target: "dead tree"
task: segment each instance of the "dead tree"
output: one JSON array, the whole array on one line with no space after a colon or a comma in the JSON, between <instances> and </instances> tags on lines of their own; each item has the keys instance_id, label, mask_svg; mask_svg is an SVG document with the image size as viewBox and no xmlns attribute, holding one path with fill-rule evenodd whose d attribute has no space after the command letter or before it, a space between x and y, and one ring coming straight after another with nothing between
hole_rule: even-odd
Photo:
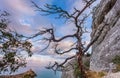
<instances>
[{"instance_id":1,"label":"dead tree","mask_svg":"<svg viewBox=\"0 0 120 78\"><path fill-rule=\"evenodd\" d=\"M74 46L71 46L70 49L61 51L58 46L60 45L58 44L56 44L54 48L54 52L61 55L67 53L68 53L72 51L76 51L76 54L70 57L66 58L63 62L59 64L60 63L56 62L52 65L50 65L46 68L51 69L55 71L58 70L63 70L61 69L65 67L64 66L69 60L74 58L77 57L78 65L79 63L79 68L81 73L81 77L83 78L87 78L85 74L85 72L83 64L82 58L84 55L95 41L99 38L99 35L96 36L86 47L84 46L82 37L85 32L86 34L86 30L84 26L84 23L89 15L90 14L84 14L85 10L89 8L96 0L84 0L82 1L86 3L85 4L84 7L80 10L79 10L75 8L74 9L73 13L70 14L70 13L65 10L64 10L60 7L55 6L57 5L52 5L46 4L45 7L47 9L44 9L40 7L34 2L32 2L37 9L39 11L44 13L44 15L47 15L58 14L58 18L64 18L68 20L72 21L72 22L76 28L76 32L70 35L67 35L62 37L58 39L57 37L56 39L55 32L54 28L50 27L52 28L47 28L41 29L38 33L33 36L34 37L46 34L49 34L49 37L46 37L42 39L48 42L48 44L45 48L40 51L42 51L47 50L45 49L49 48L50 44L54 42L55 43L61 42L62 41L68 38L74 38L75 40ZM99 34L101 30L102 32L103 27L102 29L98 32Z\"/></svg>"}]
</instances>

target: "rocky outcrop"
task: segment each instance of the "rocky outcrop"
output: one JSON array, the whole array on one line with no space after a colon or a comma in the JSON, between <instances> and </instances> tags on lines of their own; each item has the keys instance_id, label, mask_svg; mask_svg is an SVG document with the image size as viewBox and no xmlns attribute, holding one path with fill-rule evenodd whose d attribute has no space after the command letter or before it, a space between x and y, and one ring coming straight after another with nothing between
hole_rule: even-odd
<instances>
[{"instance_id":1,"label":"rocky outcrop","mask_svg":"<svg viewBox=\"0 0 120 78\"><path fill-rule=\"evenodd\" d=\"M65 66L66 68L62 71L62 75L61 78L75 78L74 75L74 64L76 63L76 59L72 59L72 60L68 62Z\"/></svg>"},{"instance_id":2,"label":"rocky outcrop","mask_svg":"<svg viewBox=\"0 0 120 78\"><path fill-rule=\"evenodd\" d=\"M98 35L99 35L99 37L97 41L93 44L92 49L92 55L90 65L90 69L94 71L100 71L108 69L112 59L117 55L120 55L120 7L119 9L120 4L120 0L101 0L100 4L96 7L94 9L93 19L92 32L91 36L92 40Z\"/></svg>"},{"instance_id":3,"label":"rocky outcrop","mask_svg":"<svg viewBox=\"0 0 120 78\"><path fill-rule=\"evenodd\" d=\"M65 65L65 69L62 71L62 75L61 78L79 78L76 76L80 73L76 72L79 70L78 67L77 58L75 58L70 61ZM88 56L84 56L83 59L83 63L86 69L88 69L89 68L88 63L89 65L90 57Z\"/></svg>"},{"instance_id":4,"label":"rocky outcrop","mask_svg":"<svg viewBox=\"0 0 120 78\"><path fill-rule=\"evenodd\" d=\"M0 78L35 78L36 75L35 72L30 69L30 70L20 74L14 75L4 75L0 76Z\"/></svg>"}]
</instances>

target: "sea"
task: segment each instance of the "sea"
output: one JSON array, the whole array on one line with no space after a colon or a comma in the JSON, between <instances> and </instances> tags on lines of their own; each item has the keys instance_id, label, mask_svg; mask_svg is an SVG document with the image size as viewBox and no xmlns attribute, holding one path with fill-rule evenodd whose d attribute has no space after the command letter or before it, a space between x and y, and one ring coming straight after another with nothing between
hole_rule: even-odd
<instances>
[{"instance_id":1,"label":"sea","mask_svg":"<svg viewBox=\"0 0 120 78\"><path fill-rule=\"evenodd\" d=\"M46 67L41 67L37 66L39 67L31 67L32 69L37 75L35 78L61 78L61 74L63 74L59 71L56 71L56 73L52 70L44 68Z\"/></svg>"},{"instance_id":2,"label":"sea","mask_svg":"<svg viewBox=\"0 0 120 78\"><path fill-rule=\"evenodd\" d=\"M55 73L54 71L46 69L41 70L37 69L39 70L36 69L35 71L37 75L37 77L35 78L61 78L61 72L57 72Z\"/></svg>"},{"instance_id":3,"label":"sea","mask_svg":"<svg viewBox=\"0 0 120 78\"><path fill-rule=\"evenodd\" d=\"M27 68L22 68L17 71L14 73L11 74L14 75L22 73L28 71L30 69L31 69L38 75L34 78L61 78L61 74L63 73L57 71L56 73L52 70L47 69L43 67L42 68L38 67L30 67L32 68L25 67ZM7 73L3 73L1 74L0 75L11 75Z\"/></svg>"},{"instance_id":4,"label":"sea","mask_svg":"<svg viewBox=\"0 0 120 78\"><path fill-rule=\"evenodd\" d=\"M35 56L33 57L28 60L27 61L27 66L23 68L19 68L19 70L18 70L14 73L11 74L14 75L18 74L23 73L31 69L38 75L34 78L61 78L61 74L63 74L59 71L56 72L56 73L52 70L44 68L48 65L49 61L50 59L50 61L54 59L48 58L48 55L46 58L45 55L42 59L39 55L38 57L36 56ZM0 74L1 75L9 75L7 72L5 73Z\"/></svg>"}]
</instances>

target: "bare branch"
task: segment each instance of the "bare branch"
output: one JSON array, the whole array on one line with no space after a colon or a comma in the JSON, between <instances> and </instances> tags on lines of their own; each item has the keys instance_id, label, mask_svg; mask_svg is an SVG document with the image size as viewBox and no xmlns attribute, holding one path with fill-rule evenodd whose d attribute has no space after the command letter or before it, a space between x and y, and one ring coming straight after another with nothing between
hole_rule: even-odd
<instances>
[{"instance_id":1,"label":"bare branch","mask_svg":"<svg viewBox=\"0 0 120 78\"><path fill-rule=\"evenodd\" d=\"M72 37L71 38L75 37L75 34L71 35L67 35L62 37L58 39L55 38L55 34L53 28L47 28L43 30L41 30L37 33L35 34L31 37L28 38L31 39L38 36L42 35L47 33L51 35L51 36L48 40L54 41L55 42L59 42L67 38L68 38Z\"/></svg>"},{"instance_id":2,"label":"bare branch","mask_svg":"<svg viewBox=\"0 0 120 78\"><path fill-rule=\"evenodd\" d=\"M106 25L109 25L105 23L97 32L96 36L95 37L87 46L83 51L85 53L91 46L92 45L96 42L101 34L101 33Z\"/></svg>"},{"instance_id":3,"label":"bare branch","mask_svg":"<svg viewBox=\"0 0 120 78\"><path fill-rule=\"evenodd\" d=\"M55 53L62 55L63 54L71 52L73 50L77 50L77 48L71 48L65 51L59 51L57 48L57 46L55 46Z\"/></svg>"},{"instance_id":4,"label":"bare branch","mask_svg":"<svg viewBox=\"0 0 120 78\"><path fill-rule=\"evenodd\" d=\"M74 25L75 28L76 26L76 32L71 35L66 35L58 39L56 38L54 29L52 28L45 29L45 30L40 32L39 34L46 34L46 33L50 35L51 36L47 39L51 42L49 43L54 42L62 42L60 41L64 40L68 38L71 38L76 39L76 42L71 46L70 47L68 50L62 49L64 50L60 50L58 47L58 43L54 48L55 51L54 52L61 55L67 53L68 53L75 50L77 54L67 58L61 63L60 64L56 62L52 65L50 65L46 68L51 69L55 71L57 70L61 70L68 61L68 60L72 60L71 59L76 57L77 55L77 58L80 70L83 75L85 74L84 68L82 62L83 64L82 60L82 56L83 58L84 54L89 48L99 37L99 35L96 35L98 36L89 43L87 47L84 47L84 44L81 43L83 42L82 39L83 34L87 32L85 27L84 24L86 20L89 15L90 14L84 15L84 11L92 5L96 0L82 0L85 2L85 6L82 6L84 7L80 10L79 10L75 8L74 7L74 11L71 14L67 11L62 9L61 7L57 7L56 5L51 5L47 4L45 5L45 9L39 7L36 3L32 2L34 5L38 10L39 11L45 13L45 15L47 15L58 14L58 18L64 18L70 20L71 20ZM102 28L98 34L100 34L100 32L104 29ZM45 48L46 49L47 49L49 45ZM83 78L86 78L84 75Z\"/></svg>"},{"instance_id":5,"label":"bare branch","mask_svg":"<svg viewBox=\"0 0 120 78\"><path fill-rule=\"evenodd\" d=\"M78 18L86 9L87 8L94 2L97 0L88 0L90 1L86 1L86 4L83 8L78 14L75 19L79 19Z\"/></svg>"},{"instance_id":6,"label":"bare branch","mask_svg":"<svg viewBox=\"0 0 120 78\"><path fill-rule=\"evenodd\" d=\"M49 66L45 68L50 69L52 69L54 71L58 71L56 70L61 71L62 69L63 67L64 69L64 65L70 60L76 57L76 55L69 57L65 59L62 63L58 64L56 61L53 65L49 65Z\"/></svg>"},{"instance_id":7,"label":"bare branch","mask_svg":"<svg viewBox=\"0 0 120 78\"><path fill-rule=\"evenodd\" d=\"M57 18L63 18L61 17L69 19L70 18L74 18L72 15L74 14L71 15L66 11L61 8L62 7L57 7L56 5L52 5L46 4L45 7L47 9L40 8L36 3L32 1L33 5L38 9L36 10L46 13L44 15L58 14L60 16Z\"/></svg>"},{"instance_id":8,"label":"bare branch","mask_svg":"<svg viewBox=\"0 0 120 78\"><path fill-rule=\"evenodd\" d=\"M46 47L39 51L42 52L47 49L50 45L51 42L49 41Z\"/></svg>"}]
</instances>

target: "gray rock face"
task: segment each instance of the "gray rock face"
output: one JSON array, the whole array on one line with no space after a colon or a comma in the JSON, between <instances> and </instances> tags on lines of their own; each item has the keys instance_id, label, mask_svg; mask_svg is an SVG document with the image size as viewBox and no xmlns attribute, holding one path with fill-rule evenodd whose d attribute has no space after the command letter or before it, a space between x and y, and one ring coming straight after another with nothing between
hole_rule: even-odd
<instances>
[{"instance_id":1,"label":"gray rock face","mask_svg":"<svg viewBox=\"0 0 120 78\"><path fill-rule=\"evenodd\" d=\"M62 71L62 75L61 78L75 78L74 73L74 64L76 63L76 59L73 59L65 65L66 68Z\"/></svg>"},{"instance_id":2,"label":"gray rock face","mask_svg":"<svg viewBox=\"0 0 120 78\"><path fill-rule=\"evenodd\" d=\"M104 70L109 67L109 63L111 63L111 59L112 60L114 56L119 55L120 55L120 0L101 0L100 4L94 9L93 21L92 30L93 30L91 36L93 40L97 35L101 35L100 36L97 41L93 44L92 49L92 55L90 65L90 69L94 71L99 71ZM101 30L102 29L101 33L97 33Z\"/></svg>"},{"instance_id":3,"label":"gray rock face","mask_svg":"<svg viewBox=\"0 0 120 78\"><path fill-rule=\"evenodd\" d=\"M74 72L75 74L74 70L76 69L77 58L75 58L71 60L64 66L67 68L63 69L66 71L62 71L62 75L61 78L78 78L76 77L75 76ZM83 57L83 62L84 64L90 60L90 57Z\"/></svg>"}]
</instances>

